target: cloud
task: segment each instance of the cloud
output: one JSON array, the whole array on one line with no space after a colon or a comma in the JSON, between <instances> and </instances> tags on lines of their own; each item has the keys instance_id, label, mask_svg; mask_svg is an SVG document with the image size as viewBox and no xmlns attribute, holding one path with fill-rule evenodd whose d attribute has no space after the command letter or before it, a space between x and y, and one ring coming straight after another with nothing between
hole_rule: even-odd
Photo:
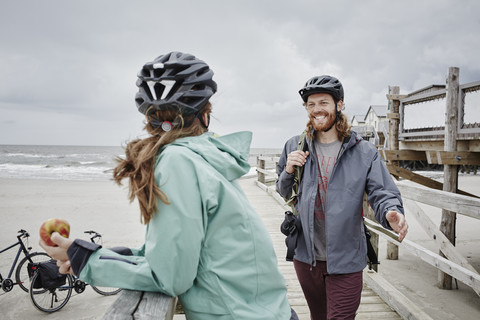
<instances>
[{"instance_id":1,"label":"cloud","mask_svg":"<svg viewBox=\"0 0 480 320\"><path fill-rule=\"evenodd\" d=\"M19 2L3 2L0 6L0 37L2 44L0 51L0 143L115 145L141 134L143 116L136 111L134 102L136 74L143 64L166 52L177 50L191 53L206 61L214 71L220 89L212 99L215 117L211 129L223 133L250 129L254 134L253 147L281 147L289 137L302 131L306 121L298 91L310 77L328 73L339 78L345 86L346 112L349 116L365 113L370 105L387 104L385 96L390 85L398 85L404 94L434 84L444 84L448 67L459 66L461 83L480 81L480 67L478 63L480 20L477 16L480 8L478 1L463 1L461 6L448 0L408 1L388 3L376 0L327 2L310 0L290 1L236 1L228 2L217 0L173 2L116 0L71 2L56 0L41 2L31 0Z\"/></svg>"}]
</instances>

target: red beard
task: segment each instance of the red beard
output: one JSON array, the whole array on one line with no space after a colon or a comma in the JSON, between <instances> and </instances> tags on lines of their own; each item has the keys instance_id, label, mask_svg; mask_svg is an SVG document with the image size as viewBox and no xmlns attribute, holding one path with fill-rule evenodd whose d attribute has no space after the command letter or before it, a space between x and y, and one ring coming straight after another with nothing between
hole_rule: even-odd
<instances>
[{"instance_id":1,"label":"red beard","mask_svg":"<svg viewBox=\"0 0 480 320\"><path fill-rule=\"evenodd\" d=\"M330 113L326 111L321 111L314 114L310 114L310 120L312 124L315 131L324 131L330 128L334 123L336 118L336 114L334 113ZM326 120L319 124L317 120L314 118L317 116L326 116Z\"/></svg>"}]
</instances>

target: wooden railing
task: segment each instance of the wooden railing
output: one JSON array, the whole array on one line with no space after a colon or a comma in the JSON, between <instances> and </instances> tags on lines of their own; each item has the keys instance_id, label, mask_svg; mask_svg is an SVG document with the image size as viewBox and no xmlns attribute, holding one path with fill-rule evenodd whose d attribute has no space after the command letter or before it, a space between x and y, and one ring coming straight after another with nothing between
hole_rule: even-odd
<instances>
[{"instance_id":1,"label":"wooden railing","mask_svg":"<svg viewBox=\"0 0 480 320\"><path fill-rule=\"evenodd\" d=\"M123 290L117 299L104 316L103 320L122 320L145 319L168 320L172 320L175 313L177 302L177 298L168 296L157 292L146 292Z\"/></svg>"}]
</instances>

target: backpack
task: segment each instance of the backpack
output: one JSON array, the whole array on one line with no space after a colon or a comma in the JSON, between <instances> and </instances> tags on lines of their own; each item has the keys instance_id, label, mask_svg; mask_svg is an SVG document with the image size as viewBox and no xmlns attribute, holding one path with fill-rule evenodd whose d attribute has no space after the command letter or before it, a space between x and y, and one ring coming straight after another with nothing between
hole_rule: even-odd
<instances>
[{"instance_id":1,"label":"backpack","mask_svg":"<svg viewBox=\"0 0 480 320\"><path fill-rule=\"evenodd\" d=\"M285 202L293 209L290 211L286 211L285 216L280 228L282 233L287 236L285 241L287 248L286 261L293 261L293 257L296 249L298 236L302 233L302 227L300 219L298 219L298 212L295 206L298 201L298 190L303 174L303 166L301 167L295 166L294 177L294 182L292 186L292 192L290 198ZM366 238L367 250L367 254L369 270L371 270L373 264L379 264L377 255L370 241L371 234L364 222L364 230ZM306 142L305 144L307 130L304 130L300 136L297 146L297 150L306 151Z\"/></svg>"}]
</instances>

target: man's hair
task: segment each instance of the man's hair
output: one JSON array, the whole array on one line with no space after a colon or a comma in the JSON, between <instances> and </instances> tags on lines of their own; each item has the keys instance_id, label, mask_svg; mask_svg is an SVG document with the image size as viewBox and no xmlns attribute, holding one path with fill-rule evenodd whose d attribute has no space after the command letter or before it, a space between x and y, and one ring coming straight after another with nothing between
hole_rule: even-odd
<instances>
[{"instance_id":1,"label":"man's hair","mask_svg":"<svg viewBox=\"0 0 480 320\"><path fill-rule=\"evenodd\" d=\"M340 112L337 120L335 124L335 127L338 133L338 140L343 141L346 137L350 136L350 132L351 126L348 121L347 117L344 113ZM314 130L313 125L310 119L309 119L306 125L307 129L307 136L312 139L314 138L312 133Z\"/></svg>"},{"instance_id":2,"label":"man's hair","mask_svg":"<svg viewBox=\"0 0 480 320\"><path fill-rule=\"evenodd\" d=\"M158 209L158 199L166 204L170 204L168 197L159 187L155 181L154 173L156 157L160 148L182 137L195 136L201 135L208 130L196 116L194 119L185 119L177 112L170 110L166 111L157 111L150 116L166 121L175 122L179 122L180 126L176 126L170 131L163 131L160 127L152 126L147 118L145 129L151 136L144 139L137 139L128 143L125 148L125 159L119 157L116 159L117 165L113 172L113 177L117 184L121 185L121 181L125 178L129 178L129 198L131 202L137 197L141 213L141 222L147 225ZM211 103L206 104L199 116L211 113ZM184 127L183 123L193 121L191 125Z\"/></svg>"}]
</instances>

